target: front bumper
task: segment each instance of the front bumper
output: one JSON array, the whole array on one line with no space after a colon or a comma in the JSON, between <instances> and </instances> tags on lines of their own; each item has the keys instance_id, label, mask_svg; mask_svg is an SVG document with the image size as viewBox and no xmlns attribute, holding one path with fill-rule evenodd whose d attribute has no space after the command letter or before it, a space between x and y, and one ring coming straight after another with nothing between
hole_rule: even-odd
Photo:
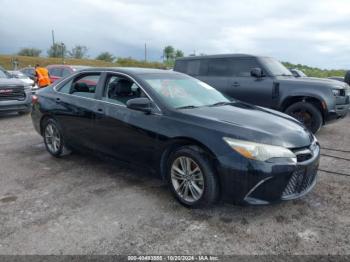
<instances>
[{"instance_id":1,"label":"front bumper","mask_svg":"<svg viewBox=\"0 0 350 262\"><path fill-rule=\"evenodd\" d=\"M31 91L29 90L27 91L25 91L25 96L24 100L0 100L0 112L15 112L24 111L29 112L31 109Z\"/></svg>"},{"instance_id":2,"label":"front bumper","mask_svg":"<svg viewBox=\"0 0 350 262\"><path fill-rule=\"evenodd\" d=\"M219 159L218 171L220 176L222 195L223 200L239 204L250 204L257 205L268 204L281 201L294 199L302 197L312 190L316 183L317 171L319 163L320 153L319 144L311 151L312 157L305 161L299 162L295 164L291 162L279 163L264 162L241 159L240 163L230 161L225 157Z\"/></svg>"},{"instance_id":3,"label":"front bumper","mask_svg":"<svg viewBox=\"0 0 350 262\"><path fill-rule=\"evenodd\" d=\"M325 123L340 119L345 118L349 110L350 106L350 97L348 96L345 96L341 97L336 97L336 104L334 109L329 111L326 115L325 118Z\"/></svg>"}]
</instances>

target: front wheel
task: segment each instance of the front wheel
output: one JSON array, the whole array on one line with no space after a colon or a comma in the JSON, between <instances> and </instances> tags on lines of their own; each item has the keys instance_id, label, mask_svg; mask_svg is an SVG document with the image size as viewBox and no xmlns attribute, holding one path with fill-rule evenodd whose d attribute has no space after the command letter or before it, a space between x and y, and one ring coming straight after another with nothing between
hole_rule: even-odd
<instances>
[{"instance_id":1,"label":"front wheel","mask_svg":"<svg viewBox=\"0 0 350 262\"><path fill-rule=\"evenodd\" d=\"M56 157L60 157L70 153L70 151L65 145L62 133L60 128L57 122L53 119L49 119L45 122L44 126L43 133L44 142L47 150L52 156Z\"/></svg>"},{"instance_id":2,"label":"front wheel","mask_svg":"<svg viewBox=\"0 0 350 262\"><path fill-rule=\"evenodd\" d=\"M314 105L310 103L306 102L298 102L294 104L293 104L286 109L285 113L293 117L301 122L313 133L317 133L322 126L323 122L323 118L321 113L319 109Z\"/></svg>"},{"instance_id":3,"label":"front wheel","mask_svg":"<svg viewBox=\"0 0 350 262\"><path fill-rule=\"evenodd\" d=\"M201 149L196 147L187 146L179 149L172 154L168 162L168 182L173 193L178 201L186 207L196 207L207 206L213 203L218 199L219 189L218 181L213 169L210 161L206 154Z\"/></svg>"}]
</instances>

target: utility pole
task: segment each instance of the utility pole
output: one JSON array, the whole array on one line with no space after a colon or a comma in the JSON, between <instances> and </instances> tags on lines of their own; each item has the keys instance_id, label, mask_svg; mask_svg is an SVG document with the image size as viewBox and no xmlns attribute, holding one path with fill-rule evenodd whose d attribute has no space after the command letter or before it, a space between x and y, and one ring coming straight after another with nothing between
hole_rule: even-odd
<instances>
[{"instance_id":1,"label":"utility pole","mask_svg":"<svg viewBox=\"0 0 350 262\"><path fill-rule=\"evenodd\" d=\"M65 64L64 55L65 57L65 45L62 41L61 45L62 51L62 64Z\"/></svg>"},{"instance_id":2,"label":"utility pole","mask_svg":"<svg viewBox=\"0 0 350 262\"><path fill-rule=\"evenodd\" d=\"M53 47L55 45L55 41L54 30L52 30L52 41Z\"/></svg>"},{"instance_id":3,"label":"utility pole","mask_svg":"<svg viewBox=\"0 0 350 262\"><path fill-rule=\"evenodd\" d=\"M147 45L145 42L144 48L144 52L145 62L147 62Z\"/></svg>"}]
</instances>

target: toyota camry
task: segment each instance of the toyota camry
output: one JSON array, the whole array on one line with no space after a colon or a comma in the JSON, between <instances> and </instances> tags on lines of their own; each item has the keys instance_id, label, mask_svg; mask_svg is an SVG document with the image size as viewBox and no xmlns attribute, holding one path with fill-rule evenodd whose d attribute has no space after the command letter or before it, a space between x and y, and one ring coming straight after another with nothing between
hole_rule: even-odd
<instances>
[{"instance_id":1,"label":"toyota camry","mask_svg":"<svg viewBox=\"0 0 350 262\"><path fill-rule=\"evenodd\" d=\"M33 98L32 120L35 128L43 138L47 151L57 158L75 150L99 153L138 166L147 172L151 170L167 181L170 189L179 202L188 207L196 207L210 205L221 199L232 203L245 204L266 204L279 201L299 198L308 193L315 185L320 153L320 148L316 139L302 124L283 113L237 101L227 97L207 84L184 74L164 70L132 68L92 68L77 72L38 92Z\"/></svg>"}]
</instances>

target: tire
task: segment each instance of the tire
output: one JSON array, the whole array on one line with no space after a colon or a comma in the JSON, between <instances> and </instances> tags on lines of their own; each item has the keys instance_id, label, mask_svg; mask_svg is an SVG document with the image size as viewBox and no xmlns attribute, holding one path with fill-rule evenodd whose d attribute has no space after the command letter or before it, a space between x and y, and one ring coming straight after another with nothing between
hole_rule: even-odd
<instances>
[{"instance_id":1,"label":"tire","mask_svg":"<svg viewBox=\"0 0 350 262\"><path fill-rule=\"evenodd\" d=\"M214 204L217 200L219 195L219 185L217 176L216 176L211 162L203 150L195 146L185 146L178 149L169 156L167 167L167 180L172 192L177 200L186 207L195 208L207 206ZM184 170L183 163L190 167L190 170L195 171L192 175L188 172L178 172ZM182 188L180 183L183 183Z\"/></svg>"},{"instance_id":2,"label":"tire","mask_svg":"<svg viewBox=\"0 0 350 262\"><path fill-rule=\"evenodd\" d=\"M48 152L53 156L58 158L71 153L71 151L65 146L65 142L62 133L61 129L59 125L56 120L55 120L51 118L45 121L43 125L43 135L45 146Z\"/></svg>"},{"instance_id":3,"label":"tire","mask_svg":"<svg viewBox=\"0 0 350 262\"><path fill-rule=\"evenodd\" d=\"M323 124L323 118L321 113L319 109L314 105L310 103L306 102L298 102L294 104L293 104L286 109L285 113L295 118L304 124L311 132L315 134L319 131Z\"/></svg>"}]
</instances>

